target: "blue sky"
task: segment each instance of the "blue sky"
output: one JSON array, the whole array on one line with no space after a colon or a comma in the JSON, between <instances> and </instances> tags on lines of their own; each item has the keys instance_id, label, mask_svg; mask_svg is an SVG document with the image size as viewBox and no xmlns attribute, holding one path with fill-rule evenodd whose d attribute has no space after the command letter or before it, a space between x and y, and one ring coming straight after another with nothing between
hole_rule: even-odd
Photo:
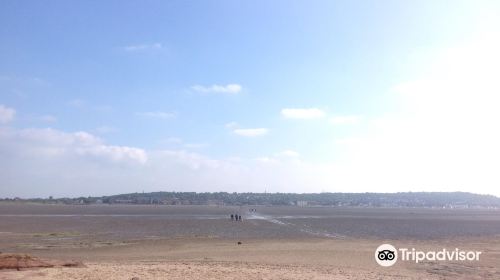
<instances>
[{"instance_id":1,"label":"blue sky","mask_svg":"<svg viewBox=\"0 0 500 280\"><path fill-rule=\"evenodd\" d=\"M496 1L110 1L104 3L91 1L3 1L0 5L0 175L0 196L94 195L141 191L261 191L302 192L325 191L386 191L455 190L497 194L500 180L496 174L499 136L494 127L500 118L493 104L498 104L498 54L500 22L497 18L500 7Z\"/></svg>"}]
</instances>

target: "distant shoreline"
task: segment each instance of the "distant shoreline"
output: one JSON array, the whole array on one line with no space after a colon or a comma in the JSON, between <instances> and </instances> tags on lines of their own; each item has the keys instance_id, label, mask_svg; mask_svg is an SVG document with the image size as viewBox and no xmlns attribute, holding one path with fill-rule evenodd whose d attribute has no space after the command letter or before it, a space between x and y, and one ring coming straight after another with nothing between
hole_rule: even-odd
<instances>
[{"instance_id":1,"label":"distant shoreline","mask_svg":"<svg viewBox=\"0 0 500 280\"><path fill-rule=\"evenodd\" d=\"M284 205L261 205L257 204L253 205L227 205L191 204L170 205L162 204L146 204L124 203L91 203L77 204L79 203L72 204L57 202L43 202L26 200L8 201L0 200L0 205L30 205L53 206L80 206L84 207L88 206L99 207L111 207L115 206L132 207L174 207L178 208L189 207L211 207L215 208L224 207L291 207L289 206L300 208L321 208L344 209L385 209L389 210L402 209L413 209L434 210L438 211L445 210L469 210L473 211L476 210L481 211L483 210L500 211L500 207L472 206L474 207L449 207L427 206L348 206L326 205L310 205L306 206ZM10 216L7 214L0 214L0 216ZM43 217L43 214L38 215Z\"/></svg>"},{"instance_id":2,"label":"distant shoreline","mask_svg":"<svg viewBox=\"0 0 500 280\"><path fill-rule=\"evenodd\" d=\"M388 193L247 193L207 192L203 193L189 192L151 192L149 193L133 193L104 196L72 197L54 198L8 198L0 199L0 202L17 202L51 204L91 205L102 204L138 205L189 205L212 206L248 206L252 205L269 206L325 207L399 208L438 208L453 209L457 208L474 209L500 209L500 198L492 195L485 195L462 192L410 192Z\"/></svg>"}]
</instances>

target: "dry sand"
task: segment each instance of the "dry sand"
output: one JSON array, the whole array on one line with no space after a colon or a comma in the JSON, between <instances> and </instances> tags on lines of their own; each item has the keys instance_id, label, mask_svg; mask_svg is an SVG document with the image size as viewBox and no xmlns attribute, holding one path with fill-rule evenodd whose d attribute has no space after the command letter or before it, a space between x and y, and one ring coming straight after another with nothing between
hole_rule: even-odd
<instances>
[{"instance_id":1,"label":"dry sand","mask_svg":"<svg viewBox=\"0 0 500 280\"><path fill-rule=\"evenodd\" d=\"M500 279L500 240L483 239L427 242L421 241L398 241L395 245L429 249L445 247L451 249L456 247L483 251L483 257L478 263L455 262L435 263L437 262L411 263L401 262L390 268L383 268L377 265L373 256L374 249L384 240L335 240L322 238L314 239L268 240L243 240L241 245L228 240L212 239L180 239L139 241L130 245L51 251L44 251L39 254L42 258L63 259L76 258L84 261L86 268L46 268L34 270L0 272L0 279L131 279L135 276L139 279Z\"/></svg>"}]
</instances>

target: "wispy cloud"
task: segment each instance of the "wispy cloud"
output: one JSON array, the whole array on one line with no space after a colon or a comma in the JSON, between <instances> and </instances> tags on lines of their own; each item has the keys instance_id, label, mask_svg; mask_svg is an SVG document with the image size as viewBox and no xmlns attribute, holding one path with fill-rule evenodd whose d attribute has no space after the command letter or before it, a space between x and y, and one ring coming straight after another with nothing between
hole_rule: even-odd
<instances>
[{"instance_id":1,"label":"wispy cloud","mask_svg":"<svg viewBox=\"0 0 500 280\"><path fill-rule=\"evenodd\" d=\"M209 146L207 143L191 143L185 142L182 138L176 137L170 137L161 142L168 145L169 146L174 146L178 148L195 149L200 149Z\"/></svg>"},{"instance_id":2,"label":"wispy cloud","mask_svg":"<svg viewBox=\"0 0 500 280\"><path fill-rule=\"evenodd\" d=\"M159 50L163 48L162 44L160 43L154 43L152 44L141 44L125 46L123 49L128 52L146 51L149 50Z\"/></svg>"},{"instance_id":3,"label":"wispy cloud","mask_svg":"<svg viewBox=\"0 0 500 280\"><path fill-rule=\"evenodd\" d=\"M16 110L12 108L10 108L0 104L0 123L6 123L10 122L15 118Z\"/></svg>"},{"instance_id":4,"label":"wispy cloud","mask_svg":"<svg viewBox=\"0 0 500 280\"><path fill-rule=\"evenodd\" d=\"M227 122L224 126L226 127L224 128L233 129L239 126L238 125L236 122L230 122L228 124Z\"/></svg>"},{"instance_id":5,"label":"wispy cloud","mask_svg":"<svg viewBox=\"0 0 500 280\"><path fill-rule=\"evenodd\" d=\"M154 111L150 111L152 112L137 112L136 115L142 117L150 118L163 119L171 119L176 117L176 113L172 112Z\"/></svg>"},{"instance_id":6,"label":"wispy cloud","mask_svg":"<svg viewBox=\"0 0 500 280\"><path fill-rule=\"evenodd\" d=\"M360 122L361 118L361 116L353 115L347 115L345 116L336 116L329 119L330 123L335 125L339 125L356 124Z\"/></svg>"},{"instance_id":7,"label":"wispy cloud","mask_svg":"<svg viewBox=\"0 0 500 280\"><path fill-rule=\"evenodd\" d=\"M240 136L249 137L254 137L266 135L269 131L269 129L265 128L240 128L239 124L235 122L229 122L224 125L226 129L230 130L235 134Z\"/></svg>"},{"instance_id":8,"label":"wispy cloud","mask_svg":"<svg viewBox=\"0 0 500 280\"><path fill-rule=\"evenodd\" d=\"M191 90L201 93L214 93L233 94L237 94L241 92L242 90L242 86L238 84L233 84L221 85L213 84L215 85L207 86L197 85L191 86Z\"/></svg>"},{"instance_id":9,"label":"wispy cloud","mask_svg":"<svg viewBox=\"0 0 500 280\"><path fill-rule=\"evenodd\" d=\"M315 119L322 118L326 115L325 112L320 109L316 108L285 108L281 110L281 115L286 118L291 119Z\"/></svg>"},{"instance_id":10,"label":"wispy cloud","mask_svg":"<svg viewBox=\"0 0 500 280\"><path fill-rule=\"evenodd\" d=\"M114 162L130 162L134 163L145 164L147 160L147 155L145 151L139 148L124 146L106 145L103 140L87 132L82 131L71 133L66 132L49 128L44 129L33 128L18 130L9 130L3 136L3 145L19 150L13 151L27 156L32 156L41 159L48 159L53 158L68 159L87 158L103 160ZM17 142L23 142L22 146L16 146Z\"/></svg>"},{"instance_id":11,"label":"wispy cloud","mask_svg":"<svg viewBox=\"0 0 500 280\"><path fill-rule=\"evenodd\" d=\"M301 155L297 152L292 150L285 150L277 154L278 156L285 157L295 158L300 156Z\"/></svg>"},{"instance_id":12,"label":"wispy cloud","mask_svg":"<svg viewBox=\"0 0 500 280\"><path fill-rule=\"evenodd\" d=\"M234 128L233 133L240 136L249 137L254 137L266 135L269 131L267 128L246 128L248 129L238 128L240 129L235 129Z\"/></svg>"},{"instance_id":13,"label":"wispy cloud","mask_svg":"<svg viewBox=\"0 0 500 280\"><path fill-rule=\"evenodd\" d=\"M189 149L199 149L204 148L208 146L208 144L204 143L186 143L182 146Z\"/></svg>"}]
</instances>

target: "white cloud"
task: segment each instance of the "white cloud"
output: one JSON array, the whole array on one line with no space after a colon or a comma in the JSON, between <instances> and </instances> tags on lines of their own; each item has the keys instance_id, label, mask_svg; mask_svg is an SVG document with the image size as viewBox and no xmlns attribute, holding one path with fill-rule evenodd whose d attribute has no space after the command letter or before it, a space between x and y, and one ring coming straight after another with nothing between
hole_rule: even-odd
<instances>
[{"instance_id":1,"label":"white cloud","mask_svg":"<svg viewBox=\"0 0 500 280\"><path fill-rule=\"evenodd\" d=\"M171 119L176 117L176 113L170 112L154 111L150 111L152 112L140 112L136 113L137 116L150 118L165 119Z\"/></svg>"},{"instance_id":2,"label":"white cloud","mask_svg":"<svg viewBox=\"0 0 500 280\"><path fill-rule=\"evenodd\" d=\"M159 190L172 191L263 191L302 192L305 184L312 186L308 191L319 191L327 185L327 169L321 167L317 168L303 163L273 158L250 159L230 157L226 159L215 159L202 154L177 149L171 150L153 150L147 151L137 148L104 144L102 139L86 132L70 133L52 129L26 129L18 130L4 127L0 129L0 171L0 193L9 197L17 196L32 197L53 195L58 196L103 195L141 191L155 191ZM273 169L268 167L272 163Z\"/></svg>"},{"instance_id":3,"label":"white cloud","mask_svg":"<svg viewBox=\"0 0 500 280\"><path fill-rule=\"evenodd\" d=\"M279 153L278 152L278 156L294 158L298 157L301 155L297 152L292 150L285 150L283 151Z\"/></svg>"},{"instance_id":4,"label":"white cloud","mask_svg":"<svg viewBox=\"0 0 500 280\"><path fill-rule=\"evenodd\" d=\"M237 135L247 137L253 137L262 136L267 134L269 130L266 128L248 128L246 129L234 129L233 132L234 133Z\"/></svg>"},{"instance_id":5,"label":"white cloud","mask_svg":"<svg viewBox=\"0 0 500 280\"><path fill-rule=\"evenodd\" d=\"M144 51L151 50L159 50L163 48L162 44L160 43L155 43L151 44L142 44L125 46L124 49L125 51L130 52Z\"/></svg>"},{"instance_id":6,"label":"white cloud","mask_svg":"<svg viewBox=\"0 0 500 280\"><path fill-rule=\"evenodd\" d=\"M286 118L293 119L314 119L323 118L326 114L321 109L315 108L285 108L281 110L281 115Z\"/></svg>"},{"instance_id":7,"label":"white cloud","mask_svg":"<svg viewBox=\"0 0 500 280\"><path fill-rule=\"evenodd\" d=\"M330 123L335 125L339 125L356 124L360 122L361 118L361 116L351 115L347 115L345 116L337 116L330 118Z\"/></svg>"},{"instance_id":8,"label":"white cloud","mask_svg":"<svg viewBox=\"0 0 500 280\"><path fill-rule=\"evenodd\" d=\"M279 162L280 161L275 158L271 157L263 156L264 157L259 157L255 158L255 162L256 161L260 163L267 164L278 164Z\"/></svg>"},{"instance_id":9,"label":"white cloud","mask_svg":"<svg viewBox=\"0 0 500 280\"><path fill-rule=\"evenodd\" d=\"M190 88L194 91L202 93L218 93L233 94L237 94L241 92L242 90L242 86L238 84L234 84L220 85L215 84L211 86L207 86L195 85Z\"/></svg>"},{"instance_id":10,"label":"white cloud","mask_svg":"<svg viewBox=\"0 0 500 280\"><path fill-rule=\"evenodd\" d=\"M265 128L238 128L240 127L238 123L234 122L230 122L226 124L225 123L225 128L229 129L230 130L235 134L240 136L249 137L254 137L266 135L269 131L269 129Z\"/></svg>"},{"instance_id":11,"label":"white cloud","mask_svg":"<svg viewBox=\"0 0 500 280\"><path fill-rule=\"evenodd\" d=\"M104 157L118 162L125 161L131 161L143 164L147 162L147 156L145 152L141 149L131 147L123 146L116 146L102 145L96 145L96 146L81 148L77 149L77 154L82 155L91 155L97 157Z\"/></svg>"},{"instance_id":12,"label":"white cloud","mask_svg":"<svg viewBox=\"0 0 500 280\"><path fill-rule=\"evenodd\" d=\"M99 138L87 132L79 132L69 133L49 128L43 129L29 128L31 129L13 130L4 130L0 137L0 142L7 153L13 152L24 157L30 157L50 159L58 159L85 158L106 160L114 162L127 162L143 164L147 162L147 156L144 150L132 147L107 145Z\"/></svg>"},{"instance_id":13,"label":"white cloud","mask_svg":"<svg viewBox=\"0 0 500 280\"><path fill-rule=\"evenodd\" d=\"M10 108L0 104L0 123L6 123L10 122L15 118L16 110L12 108Z\"/></svg>"},{"instance_id":14,"label":"white cloud","mask_svg":"<svg viewBox=\"0 0 500 280\"><path fill-rule=\"evenodd\" d=\"M224 128L233 129L238 127L238 124L235 122L228 122L230 123L226 123L224 126L226 127Z\"/></svg>"}]
</instances>

